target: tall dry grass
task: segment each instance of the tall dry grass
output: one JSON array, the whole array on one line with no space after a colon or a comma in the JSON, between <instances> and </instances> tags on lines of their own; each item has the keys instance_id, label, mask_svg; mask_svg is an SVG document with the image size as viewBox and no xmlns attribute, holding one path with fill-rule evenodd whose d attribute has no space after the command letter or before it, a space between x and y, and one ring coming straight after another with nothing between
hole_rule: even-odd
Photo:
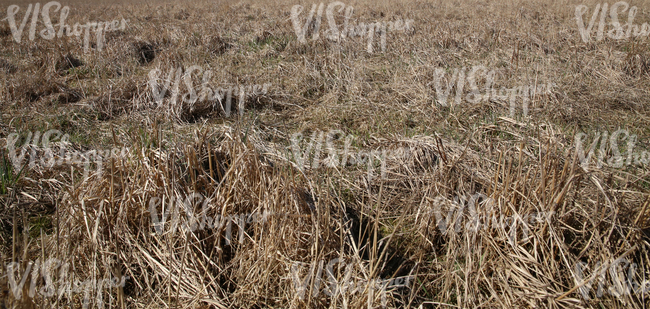
<instances>
[{"instance_id":1,"label":"tall dry grass","mask_svg":"<svg viewBox=\"0 0 650 309\"><path fill-rule=\"evenodd\" d=\"M55 128L70 134L74 147L85 149L129 146L129 157L105 162L103 172L83 180L79 168L29 169L0 199L1 261L21 263L20 277L29 261L51 257L70 263L76 278L130 277L123 288L99 290L104 307L255 308L374 308L382 306L381 294L370 289L330 296L312 284L301 300L293 280L292 266L301 261L300 279L307 275L310 266L337 258L346 261L352 281L414 276L408 288L395 289L386 294L387 307L563 307L645 308L649 294L606 295L586 302L581 296L575 264L585 262L591 275L596 265L622 257L638 265L635 279L641 282L649 277L649 166L582 168L574 153L574 134L624 128L639 136L638 149L649 149L647 39L582 43L574 18L575 1L474 1L350 2L357 21L369 22L413 18L414 31L388 34L386 53L366 53L366 42L359 38L336 43L323 39L325 19L320 40L297 43L289 15L294 3L310 8L308 2L197 2L186 4L150 2L128 5L74 5L68 23L129 18L127 30L108 33L103 51L84 54L82 41L74 38L14 42L5 22L0 23L0 101L0 145L4 151L7 134ZM244 116L225 117L216 106L203 106L198 114L188 103L170 107L170 96L157 106L148 86L148 73L157 67L165 77L169 69L194 65L213 70L212 87L271 83L268 94L246 99ZM532 98L528 117L509 117L509 102L498 100L452 108L437 105L433 84L435 68L449 70L477 65L497 70L499 86L509 87L554 82L559 86L551 94ZM355 136L354 148L364 150L399 149L403 155L386 159L385 177L369 177L366 168L355 166L301 168L289 159L290 135L333 129ZM149 209L151 199L182 199L195 192L211 199L206 214L212 217L266 212L281 214L243 227L243 241L236 223L228 244L226 227L169 230L157 235ZM439 205L445 217L455 197L469 197L480 192L491 199L479 201L476 213L482 218L522 216L553 212L549 219L529 225L528 236L503 224L473 231L463 226L473 218L469 212L451 219L447 233L440 232L434 212ZM0 296L7 308L82 307L83 294L15 299L7 287L6 266L0 273ZM640 9L635 23L648 22L647 4L633 1ZM42 287L46 280L39 274L26 280ZM347 272L339 267L333 275L341 282ZM98 291L92 291L91 306L99 306ZM617 282L608 271L605 289ZM587 1L590 16L596 2ZM458 220L463 228L453 231Z\"/></svg>"}]
</instances>

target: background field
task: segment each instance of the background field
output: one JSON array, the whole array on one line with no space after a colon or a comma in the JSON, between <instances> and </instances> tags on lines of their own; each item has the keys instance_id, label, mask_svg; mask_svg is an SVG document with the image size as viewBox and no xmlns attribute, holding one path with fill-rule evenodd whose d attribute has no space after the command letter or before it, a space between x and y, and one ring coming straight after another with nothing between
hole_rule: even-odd
<instances>
[{"instance_id":1,"label":"background field","mask_svg":"<svg viewBox=\"0 0 650 309\"><path fill-rule=\"evenodd\" d=\"M0 299L7 308L81 307L82 295L15 299L8 287L6 265L14 260L21 265L20 277L28 262L53 257L72 264L70 272L82 279L130 276L123 288L102 290L104 306L122 308L381 308L381 295L369 289L330 297L314 284L300 300L290 266L302 261L301 279L313 265L340 257L349 264L352 281L414 276L409 286L386 294L387 307L441 308L460 307L646 308L649 292L615 296L609 288L619 282L613 272L604 274L604 295L596 299L597 279L588 301L577 291L576 262L587 263L590 275L601 264L623 256L638 267L633 277L640 282L650 279L650 169L647 163L597 168L594 158L585 170L575 155L575 134L586 133L588 146L598 132L624 130L638 137L634 152L650 151L650 47L648 38L582 42L574 14L576 5L587 4L586 22L599 2L591 1L350 1L356 23L413 19L413 30L388 33L385 50L366 51L366 40L357 37L336 43L323 37L328 25L324 15L319 39L298 43L290 18L292 5L302 4L308 12L313 2L277 1L195 1L184 3L156 1L104 5L62 1L72 9L67 23L129 19L126 30L107 33L103 50L84 53L80 38L27 39L29 23L20 44L13 40L7 21L0 22L0 176L0 195ZM151 69L159 69L165 78L172 68L195 66L212 70L211 88L271 83L267 94L246 97L244 114L227 116L212 104L156 103L148 82ZM128 147L128 157L103 162L102 172L84 177L80 166L13 169L6 144L10 133L19 133L21 146L29 132L52 130L70 134L70 147L82 151ZM149 210L151 198L184 198L194 192L211 198L208 215L234 215L268 211L292 216L271 216L266 223L246 225L244 242L225 243L225 228L170 231L156 235ZM520 101L513 117L506 99L444 107L437 100L434 84L436 68L452 71L479 65L496 71L498 88L555 83L552 92L534 96L524 117ZM306 140L332 129L354 137L353 151L389 150L407 154L385 160L385 176L368 177L367 168L358 165L302 167L296 164L291 148L291 134L302 133ZM484 200L476 209L480 217L525 215L554 211L551 219L530 226L528 238L519 230L515 243L509 242L510 227L441 233L433 214L440 199L445 217L455 197L467 198L479 192L495 201L489 208ZM639 9L634 24L650 23L650 5L643 1L629 1ZM9 4L19 4L21 19L28 3L0 2L0 18L4 18ZM608 159L617 151L608 144L596 146ZM40 289L45 279L37 274L28 278L24 291L34 279ZM467 212L447 224L471 220ZM340 266L334 275L341 282L346 271ZM90 306L100 305L94 290ZM200 77L194 76L195 90L200 91ZM627 155L623 141L618 151Z\"/></svg>"}]
</instances>

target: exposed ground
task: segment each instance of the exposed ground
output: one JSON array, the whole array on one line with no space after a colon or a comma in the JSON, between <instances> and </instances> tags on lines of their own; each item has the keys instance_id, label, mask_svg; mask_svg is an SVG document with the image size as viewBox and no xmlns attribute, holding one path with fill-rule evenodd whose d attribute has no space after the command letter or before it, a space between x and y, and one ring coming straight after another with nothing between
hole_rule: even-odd
<instances>
[{"instance_id":1,"label":"exposed ground","mask_svg":"<svg viewBox=\"0 0 650 309\"><path fill-rule=\"evenodd\" d=\"M103 50L92 44L87 54L79 38L29 39L29 20L20 43L15 42L6 20L0 22L0 163L0 303L9 308L82 307L83 294L65 293L59 297L14 297L5 265L16 261L20 280L29 261L56 258L70 265L69 271L55 271L54 280L119 277L129 275L124 287L93 290L89 305L122 308L374 308L382 306L381 294L364 284L354 293L325 294L327 281L309 285L301 298L292 269L303 279L312 265L342 258L332 275L339 283L412 276L409 285L385 293L386 307L440 308L457 307L648 308L650 292L616 293L627 277L646 284L650 277L650 168L647 162L618 165L611 161L600 166L593 157L585 169L575 154L575 135L585 132L587 149L597 133L623 130L638 137L633 153L650 152L650 46L648 37L582 42L575 17L576 4L590 7L583 19L588 22L597 3L593 1L358 1L343 3L354 8L354 23L413 19L413 29L388 33L383 53L378 35L369 54L366 40L357 37L334 43L324 36L329 26L324 12L319 39L299 43L290 16L293 4L306 7L300 16L303 24L312 3L289 1L194 2L187 4L157 2L107 5L72 4L67 23L129 19L126 29L107 33ZM193 105L168 95L158 104L150 86L150 72L158 68L160 85L172 69L195 65L213 72L207 81L211 88L270 84L267 92L245 96L243 114L233 111L228 117L219 105L199 101ZM496 72L495 89L554 83L551 90L532 96L526 116L520 98L512 115L508 99L493 97L480 103L442 104L435 88L437 68L447 73L480 65ZM233 222L230 244L225 226L190 230L166 228L164 235L157 234L150 212L151 200L184 199L194 192L211 199L205 210L210 217L270 212L266 221L248 223L239 242L240 228ZM48 155L42 144L31 147L19 169L14 168L7 142L17 132L19 148L31 132L45 132L54 129L70 136L67 150L127 149L126 155L103 160L101 168L94 163L85 178L82 165L56 164L50 168L27 164ZM301 132L305 151L308 139L340 129L335 148L342 154L346 136L354 137L350 150L392 154L371 164L371 177L366 164L300 166L291 147L291 135ZM553 214L528 226L498 224L474 230L464 225L474 217L470 210L449 220L444 234L434 214L439 206L445 218L450 208L479 193L488 196L475 207L478 218L525 217L538 213ZM582 297L576 264L585 263L585 278L619 257L636 264L635 272L608 271L593 283L589 301ZM597 144L595 157L629 156L622 137L616 150L608 143ZM650 4L631 0L638 8L635 24L650 22ZM35 272L25 282L24 295L33 281L38 289L46 285L47 277ZM191 78L198 95L202 76L196 72ZM18 3L21 22L27 3ZM336 23L343 24L343 12L336 11ZM6 16L8 3L0 7L0 18ZM179 83L181 95L189 91L184 82ZM620 13L621 24L627 22L627 13ZM605 292L597 298L599 284Z\"/></svg>"}]
</instances>

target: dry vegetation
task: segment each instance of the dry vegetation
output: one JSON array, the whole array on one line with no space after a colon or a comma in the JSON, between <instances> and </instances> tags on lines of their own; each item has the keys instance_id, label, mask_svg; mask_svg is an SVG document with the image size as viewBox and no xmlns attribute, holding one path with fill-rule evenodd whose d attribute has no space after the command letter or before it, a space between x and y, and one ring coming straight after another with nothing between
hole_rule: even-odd
<instances>
[{"instance_id":1,"label":"dry vegetation","mask_svg":"<svg viewBox=\"0 0 650 309\"><path fill-rule=\"evenodd\" d=\"M646 308L650 293L615 296L610 293L586 302L576 288L575 264L581 261L593 267L623 256L637 265L636 281L650 279L650 168L646 165L583 169L574 155L574 135L624 129L639 136L636 151L650 150L650 51L648 38L582 43L574 17L575 1L477 1L352 1L355 20L369 22L413 18L414 30L388 34L386 51L368 54L360 37L336 44L322 37L327 24L324 16L320 39L300 45L290 21L291 6L301 3L307 12L313 2L265 1L122 4L105 6L73 4L68 23L129 18L127 29L107 34L103 52L84 53L81 40L73 38L14 42L6 21L0 22L0 163L10 162L5 145L9 134L57 129L70 135L72 146L80 150L129 147L129 156L104 162L103 173L83 178L81 169L65 165L47 169L25 169L15 181L18 171L1 169L0 214L0 304L9 308L82 307L81 295L14 299L7 283L7 264L56 258L71 264L71 273L82 279L130 276L123 288L101 290L104 306L118 308L380 308L382 296L368 289L331 297L322 292L299 299L290 268L296 261L311 265L337 258L347 261L354 280L414 276L409 286L387 293L387 307L459 308L492 307ZM171 68L194 66L212 69L211 87L271 83L268 93L247 98L244 116L225 117L220 109L204 106L156 104L149 86L149 71L158 68L165 77ZM437 104L433 82L435 68L448 69L483 65L498 72L498 85L508 87L553 82L558 86L550 93L533 98L528 116L509 117L508 103L501 100L447 107ZM408 156L386 160L386 176L369 178L362 166L299 168L286 157L291 135L302 131L304 136L335 129L356 137L354 149L408 149ZM211 199L207 214L242 214L267 211L295 216L271 216L267 222L246 225L244 241L226 244L224 228L155 233L148 207L151 198L184 198L195 191ZM478 193L488 195L495 203L476 208L480 216L555 212L550 220L530 226L529 239L518 233L516 243L508 242L508 227L444 233L436 226L433 201ZM644 1L630 1L640 8L635 23L650 22L650 6ZM43 287L43 275L28 278L24 293L32 280ZM597 3L587 1L589 17ZM335 276L342 280L345 271L340 266ZM614 281L608 271L606 290ZM90 306L99 305L94 291Z\"/></svg>"}]
</instances>

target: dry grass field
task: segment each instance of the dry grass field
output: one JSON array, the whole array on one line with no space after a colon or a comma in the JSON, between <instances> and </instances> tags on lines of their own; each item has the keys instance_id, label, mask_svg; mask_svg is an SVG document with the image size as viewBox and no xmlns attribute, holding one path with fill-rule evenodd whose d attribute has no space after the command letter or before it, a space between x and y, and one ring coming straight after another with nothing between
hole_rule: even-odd
<instances>
[{"instance_id":1,"label":"dry grass field","mask_svg":"<svg viewBox=\"0 0 650 309\"><path fill-rule=\"evenodd\" d=\"M650 2L635 0L617 7L623 33L618 38L609 12L593 14L605 2L564 0L443 0L323 2L322 17L306 23L313 4L318 17L319 1L153 1L89 4L82 1L61 2L70 8L66 24L116 20L99 40L92 30L85 48L83 32L49 38L43 16L23 19L30 2L3 0L0 12L0 116L0 308L648 308L650 299L650 36L626 36L629 10L636 12L637 33L650 33ZM584 4L583 27L591 30L581 34L576 12ZM61 8L49 7L52 24L59 23ZM11 4L17 26L25 22L22 33L10 26ZM334 37L332 21L345 36Z\"/></svg>"}]
</instances>

